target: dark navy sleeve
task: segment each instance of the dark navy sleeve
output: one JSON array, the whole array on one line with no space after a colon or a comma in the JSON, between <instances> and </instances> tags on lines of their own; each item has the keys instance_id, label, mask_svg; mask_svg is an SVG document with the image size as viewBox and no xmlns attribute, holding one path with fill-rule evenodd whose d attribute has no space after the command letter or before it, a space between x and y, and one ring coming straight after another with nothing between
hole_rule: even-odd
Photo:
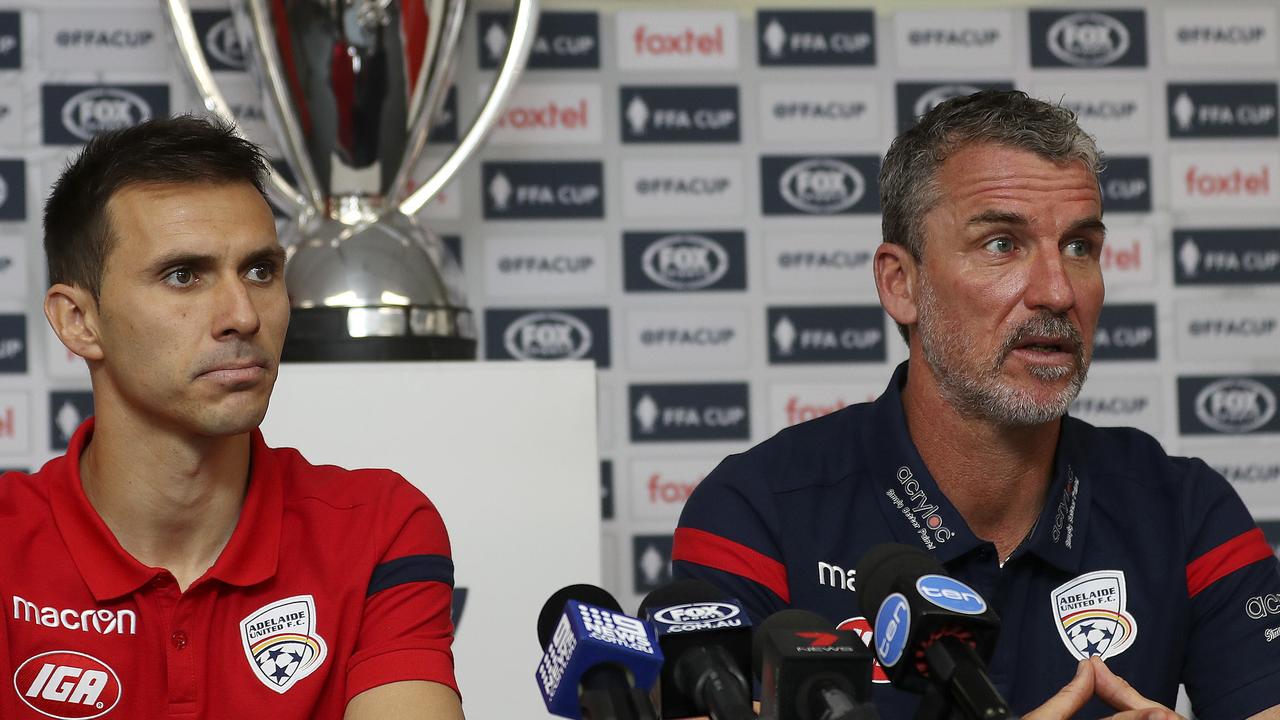
<instances>
[{"instance_id":1,"label":"dark navy sleeve","mask_svg":"<svg viewBox=\"0 0 1280 720\"><path fill-rule=\"evenodd\" d=\"M755 624L788 605L790 596L785 565L778 541L778 523L771 493L753 459L759 453L753 452L728 457L695 489L685 506L675 532L672 556L674 577L703 579L742 602Z\"/></svg>"},{"instance_id":2,"label":"dark navy sleeve","mask_svg":"<svg viewBox=\"0 0 1280 720\"><path fill-rule=\"evenodd\" d=\"M1197 718L1244 718L1280 704L1280 564L1240 498L1226 480L1198 459L1187 460L1175 459L1188 478L1184 488L1182 525L1186 532L1187 588L1190 606L1190 627L1183 678Z\"/></svg>"}]
</instances>

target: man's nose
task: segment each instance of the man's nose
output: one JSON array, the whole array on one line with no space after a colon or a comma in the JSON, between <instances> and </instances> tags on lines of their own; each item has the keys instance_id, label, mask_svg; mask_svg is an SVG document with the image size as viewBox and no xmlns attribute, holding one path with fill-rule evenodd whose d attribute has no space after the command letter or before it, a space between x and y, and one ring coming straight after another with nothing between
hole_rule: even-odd
<instances>
[{"instance_id":1,"label":"man's nose","mask_svg":"<svg viewBox=\"0 0 1280 720\"><path fill-rule=\"evenodd\" d=\"M1040 250L1034 253L1024 295L1024 304L1031 309L1045 309L1055 313L1062 313L1075 305L1075 289L1061 253L1055 248Z\"/></svg>"},{"instance_id":2,"label":"man's nose","mask_svg":"<svg viewBox=\"0 0 1280 720\"><path fill-rule=\"evenodd\" d=\"M214 331L215 336L220 337L231 335L250 335L258 331L261 321L259 313L247 286L240 277L236 276L218 283L217 294L217 308Z\"/></svg>"}]
</instances>

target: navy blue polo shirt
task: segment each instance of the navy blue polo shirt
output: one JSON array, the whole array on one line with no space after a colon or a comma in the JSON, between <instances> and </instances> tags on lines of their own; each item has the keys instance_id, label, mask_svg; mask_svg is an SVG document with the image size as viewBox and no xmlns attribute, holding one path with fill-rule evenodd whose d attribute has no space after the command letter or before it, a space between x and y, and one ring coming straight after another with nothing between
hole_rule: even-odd
<instances>
[{"instance_id":1,"label":"navy blue polo shirt","mask_svg":"<svg viewBox=\"0 0 1280 720\"><path fill-rule=\"evenodd\" d=\"M912 544L929 550L953 576L975 587L1000 615L1003 627L988 668L993 682L1018 713L1031 711L1069 682L1080 659L1096 654L1146 697L1172 708L1179 683L1185 683L1197 717L1239 719L1280 703L1280 640L1280 584L1280 565L1240 499L1224 478L1198 459L1169 457L1154 438L1131 428L1100 428L1064 417L1047 501L1031 534L1000 568L994 545L977 537L932 479L908 433L900 396L907 372L903 362L878 401L853 406L785 430L748 451L726 458L697 488L686 505L675 534L673 554L675 576L707 579L746 605L755 622L789 606L812 610L870 640L870 626L858 608L856 566L868 549L885 542ZM876 704L885 719L913 717L920 698L886 685L877 667ZM1077 717L1110 716L1114 711L1094 698Z\"/></svg>"}]
</instances>

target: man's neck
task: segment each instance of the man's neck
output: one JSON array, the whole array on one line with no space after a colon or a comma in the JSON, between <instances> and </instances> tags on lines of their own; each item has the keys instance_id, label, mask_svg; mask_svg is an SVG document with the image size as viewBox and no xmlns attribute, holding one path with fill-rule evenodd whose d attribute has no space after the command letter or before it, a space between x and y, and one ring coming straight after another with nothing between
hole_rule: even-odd
<instances>
[{"instance_id":1,"label":"man's neck","mask_svg":"<svg viewBox=\"0 0 1280 720\"><path fill-rule=\"evenodd\" d=\"M250 458L250 434L219 438L188 437L131 417L97 418L92 437L79 462L81 480L87 498L125 550L147 566L164 568L173 575L183 591L210 568L229 540L238 519L248 481Z\"/></svg>"},{"instance_id":2,"label":"man's neck","mask_svg":"<svg viewBox=\"0 0 1280 720\"><path fill-rule=\"evenodd\" d=\"M902 398L909 433L931 475L977 536L994 543L1002 563L1030 533L1041 511L1053 477L1053 465L1061 421L1026 427L1006 427L962 415L943 397L929 368L920 360L911 364Z\"/></svg>"}]
</instances>

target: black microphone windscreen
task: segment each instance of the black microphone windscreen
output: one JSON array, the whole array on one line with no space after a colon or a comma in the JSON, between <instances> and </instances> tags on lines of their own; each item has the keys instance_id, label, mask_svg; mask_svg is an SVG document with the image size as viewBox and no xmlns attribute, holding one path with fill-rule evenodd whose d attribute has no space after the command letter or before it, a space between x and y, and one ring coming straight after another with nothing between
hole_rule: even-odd
<instances>
[{"instance_id":1,"label":"black microphone windscreen","mask_svg":"<svg viewBox=\"0 0 1280 720\"><path fill-rule=\"evenodd\" d=\"M875 546L865 554L859 563L856 572L859 605L863 615L872 623L882 603L890 593L890 589L895 580L904 576L916 577L927 574L946 574L945 568L931 555L918 547L894 543L886 543Z\"/></svg>"},{"instance_id":2,"label":"black microphone windscreen","mask_svg":"<svg viewBox=\"0 0 1280 720\"><path fill-rule=\"evenodd\" d=\"M777 612L765 619L763 623L756 628L753 638L752 650L753 672L755 677L760 678L762 669L764 648L769 633L774 630L811 631L827 632L834 629L834 625L823 617L814 612L797 608L792 608Z\"/></svg>"},{"instance_id":3,"label":"black microphone windscreen","mask_svg":"<svg viewBox=\"0 0 1280 720\"><path fill-rule=\"evenodd\" d=\"M600 587L589 584L575 584L560 589L545 602L539 614L537 625L538 646L545 648L549 643L567 601L572 600L597 606L620 614L624 614L619 603L609 592Z\"/></svg>"},{"instance_id":4,"label":"black microphone windscreen","mask_svg":"<svg viewBox=\"0 0 1280 720\"><path fill-rule=\"evenodd\" d=\"M725 594L706 581L694 579L683 579L668 584L652 591L644 598L639 607L637 615L642 618L653 609L689 603L722 601L726 599Z\"/></svg>"}]
</instances>

